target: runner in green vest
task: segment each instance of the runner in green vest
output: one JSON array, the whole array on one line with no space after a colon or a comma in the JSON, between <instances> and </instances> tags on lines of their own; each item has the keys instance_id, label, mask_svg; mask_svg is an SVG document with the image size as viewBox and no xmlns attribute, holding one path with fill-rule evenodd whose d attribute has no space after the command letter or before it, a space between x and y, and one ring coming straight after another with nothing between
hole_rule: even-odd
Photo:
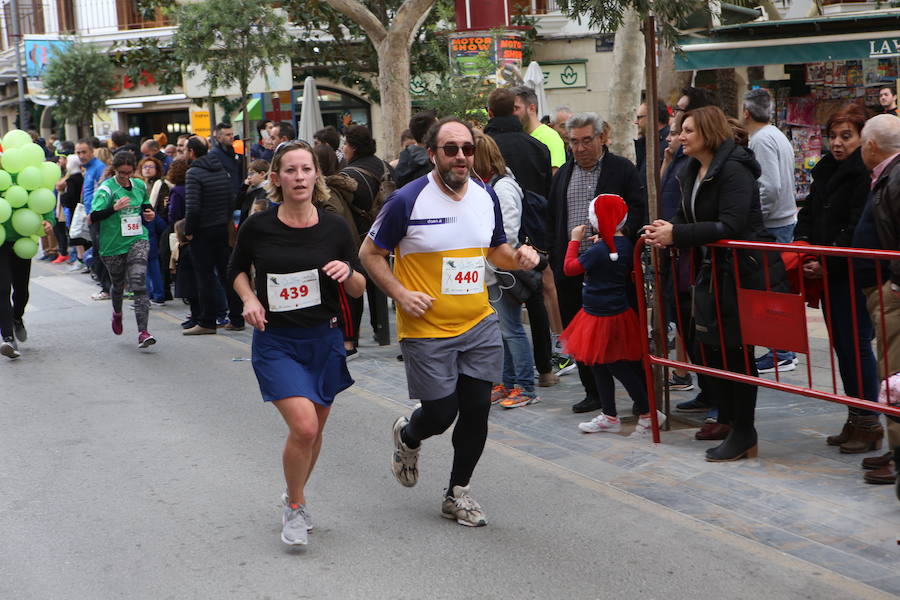
<instances>
[{"instance_id":1,"label":"runner in green vest","mask_svg":"<svg viewBox=\"0 0 900 600\"><path fill-rule=\"evenodd\" d=\"M139 332L138 348L146 348L155 343L155 339L147 330L149 307L149 301L146 291L146 273L149 247L148 232L142 222L154 220L155 214L148 200L146 185L142 180L132 177L136 167L136 158L131 152L123 151L114 156L112 165L115 175L101 183L95 192L92 204L91 220L100 224L100 256L108 270L112 281L111 290L113 308L112 327L114 334L121 335L123 330L122 307L124 287L127 279L128 287L134 296L135 315Z\"/></svg>"}]
</instances>

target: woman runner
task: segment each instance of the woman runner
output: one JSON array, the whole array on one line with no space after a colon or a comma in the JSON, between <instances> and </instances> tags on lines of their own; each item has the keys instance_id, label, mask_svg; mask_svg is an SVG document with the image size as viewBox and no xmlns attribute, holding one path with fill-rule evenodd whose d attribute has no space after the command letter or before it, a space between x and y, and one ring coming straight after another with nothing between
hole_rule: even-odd
<instances>
[{"instance_id":1,"label":"woman runner","mask_svg":"<svg viewBox=\"0 0 900 600\"><path fill-rule=\"evenodd\" d=\"M131 152L123 151L115 155L111 166L114 176L102 182L94 194L90 216L93 223L99 222L100 256L110 275L113 310L112 329L116 336L123 333L122 304L125 282L133 294L136 320L139 333L138 348L146 348L156 343L156 339L148 332L149 301L146 290L146 275L149 246L148 233L142 221L153 221L155 213L148 202L146 186L142 180L133 177L137 162Z\"/></svg>"},{"instance_id":2,"label":"woman runner","mask_svg":"<svg viewBox=\"0 0 900 600\"><path fill-rule=\"evenodd\" d=\"M356 245L344 220L333 213L318 210L313 203L328 193L312 148L304 142L285 143L274 155L270 173L270 200L279 204L249 217L240 229L229 267L229 280L243 302L243 317L253 328L252 363L264 401L273 402L289 428L282 459L287 491L284 498L282 541L290 545L306 545L312 525L306 506L305 487L316 462L322 443L322 432L336 394L353 385L345 360L341 322L351 318L347 294L359 299L366 288L356 253ZM250 279L251 268L255 274L255 287Z\"/></svg>"}]
</instances>

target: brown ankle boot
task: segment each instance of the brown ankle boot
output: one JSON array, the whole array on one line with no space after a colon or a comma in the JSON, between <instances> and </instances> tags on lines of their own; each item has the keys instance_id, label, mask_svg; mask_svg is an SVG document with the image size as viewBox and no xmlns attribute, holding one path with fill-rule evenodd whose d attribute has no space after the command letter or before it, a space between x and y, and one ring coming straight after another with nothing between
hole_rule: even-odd
<instances>
[{"instance_id":1,"label":"brown ankle boot","mask_svg":"<svg viewBox=\"0 0 900 600\"><path fill-rule=\"evenodd\" d=\"M855 426L854 416L848 416L847 420L844 424L842 430L839 434L829 436L825 439L828 446L840 446L849 440L852 432Z\"/></svg>"},{"instance_id":2,"label":"brown ankle boot","mask_svg":"<svg viewBox=\"0 0 900 600\"><path fill-rule=\"evenodd\" d=\"M840 452L850 454L861 453L879 450L881 447L884 434L884 430L879 421L879 415L855 416L855 427L851 433L850 438L840 446Z\"/></svg>"}]
</instances>

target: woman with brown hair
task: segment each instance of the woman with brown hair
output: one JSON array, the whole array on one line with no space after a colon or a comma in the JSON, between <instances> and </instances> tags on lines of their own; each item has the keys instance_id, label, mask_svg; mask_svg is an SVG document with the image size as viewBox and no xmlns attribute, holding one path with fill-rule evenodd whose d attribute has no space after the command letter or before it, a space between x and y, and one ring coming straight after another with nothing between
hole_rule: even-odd
<instances>
[{"instance_id":1,"label":"woman with brown hair","mask_svg":"<svg viewBox=\"0 0 900 600\"><path fill-rule=\"evenodd\" d=\"M698 350L691 355L711 367L757 376L752 346L743 345L741 338L736 304L725 300L735 297L734 279L726 277L731 251L703 248L707 244L724 239L757 239L764 232L756 179L760 173L760 167L749 151L734 142L734 130L719 107L707 106L689 111L685 114L680 138L685 154L692 158L679 177L682 195L678 211L672 222L657 220L645 228L645 236L649 243L658 246L675 246L682 249L693 248L698 275L694 285L696 301L698 289L712 289L708 277L715 277L718 282L718 298L713 299L720 311L712 310L713 318L695 301L691 328L697 337ZM736 460L757 455L757 434L754 426L757 386L710 377L709 391L719 402L719 422L729 424L731 428L723 443L706 451L706 460L714 462ZM716 265L716 273L710 273L711 265Z\"/></svg>"},{"instance_id":2,"label":"woman with brown hair","mask_svg":"<svg viewBox=\"0 0 900 600\"><path fill-rule=\"evenodd\" d=\"M861 131L870 115L864 107L852 103L841 108L828 119L826 129L830 142L830 152L822 157L812 170L813 179L808 197L799 213L794 236L796 240L824 246L852 246L853 234L869 195L871 181L870 174L861 157ZM835 351L845 394L875 402L878 398L878 381L877 366L871 343L874 336L874 330L860 286L850 286L847 259L827 257L824 267L818 259L803 264L804 277L812 279L822 279L826 269L828 294L822 305L823 312L832 325L830 339ZM841 453L860 453L880 449L883 432L878 413L851 407L841 433L827 437L827 445L840 446ZM856 296L857 341L854 338L852 295ZM862 380L857 379L857 356Z\"/></svg>"},{"instance_id":3,"label":"woman with brown hair","mask_svg":"<svg viewBox=\"0 0 900 600\"><path fill-rule=\"evenodd\" d=\"M342 335L337 325L341 318L348 319L346 296L360 297L366 288L355 243L345 222L338 216L318 208L313 201L328 194L314 151L306 142L287 142L274 154L270 174L270 199L274 207L250 216L239 229L227 276L243 303L243 317L253 328L252 363L264 401L274 403L289 429L283 455L283 467L287 490L284 496L282 542L292 545L306 545L312 525L304 492L321 448L323 429L336 395L353 383L346 366ZM256 274L251 284L250 271Z\"/></svg>"}]
</instances>

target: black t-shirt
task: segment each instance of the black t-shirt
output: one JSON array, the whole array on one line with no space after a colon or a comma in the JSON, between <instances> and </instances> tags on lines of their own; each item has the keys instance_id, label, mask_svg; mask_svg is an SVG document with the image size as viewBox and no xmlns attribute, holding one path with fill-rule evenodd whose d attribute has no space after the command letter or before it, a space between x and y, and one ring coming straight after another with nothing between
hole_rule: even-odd
<instances>
[{"instance_id":1,"label":"black t-shirt","mask_svg":"<svg viewBox=\"0 0 900 600\"><path fill-rule=\"evenodd\" d=\"M228 268L229 282L233 282L240 272L250 273L251 266L255 267L255 293L266 310L267 327L314 327L341 315L342 303L340 285L321 271L323 266L333 260L348 261L354 270L361 270L355 242L345 221L335 214L317 209L319 222L311 227L301 228L289 227L277 218L278 206L250 216L240 228ZM276 312L270 311L270 298L284 306L296 302L311 302L315 297L315 284L309 280L309 270L317 270L320 304ZM294 274L307 273L306 278Z\"/></svg>"}]
</instances>

